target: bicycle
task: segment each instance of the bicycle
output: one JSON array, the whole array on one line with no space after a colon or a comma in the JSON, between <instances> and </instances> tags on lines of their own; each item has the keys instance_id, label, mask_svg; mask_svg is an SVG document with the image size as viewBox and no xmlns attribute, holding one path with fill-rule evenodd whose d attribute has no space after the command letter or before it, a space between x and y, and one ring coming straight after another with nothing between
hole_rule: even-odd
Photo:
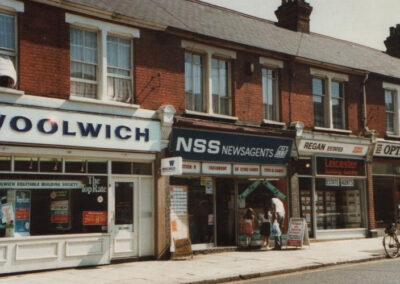
<instances>
[{"instance_id":1,"label":"bicycle","mask_svg":"<svg viewBox=\"0 0 400 284\"><path fill-rule=\"evenodd\" d=\"M385 234L382 240L386 256L390 258L394 258L399 256L400 244L398 239L397 232L396 223L391 223L393 224L388 225L385 230Z\"/></svg>"}]
</instances>

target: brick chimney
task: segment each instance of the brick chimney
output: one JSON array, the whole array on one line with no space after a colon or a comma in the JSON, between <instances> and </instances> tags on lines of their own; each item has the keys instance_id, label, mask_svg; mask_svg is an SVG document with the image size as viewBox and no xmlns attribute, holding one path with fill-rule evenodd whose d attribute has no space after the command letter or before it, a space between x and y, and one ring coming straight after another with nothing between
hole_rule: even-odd
<instances>
[{"instance_id":1,"label":"brick chimney","mask_svg":"<svg viewBox=\"0 0 400 284\"><path fill-rule=\"evenodd\" d=\"M277 25L284 28L299 32L308 33L310 32L310 28L309 24L310 20L310 15L313 9L309 3L305 2L305 0L282 0L282 4L275 12L278 20Z\"/></svg>"},{"instance_id":2,"label":"brick chimney","mask_svg":"<svg viewBox=\"0 0 400 284\"><path fill-rule=\"evenodd\" d=\"M388 36L384 42L384 43L387 49L386 53L392 56L400 58L400 24L397 24L396 27L390 27L390 33L389 38Z\"/></svg>"}]
</instances>

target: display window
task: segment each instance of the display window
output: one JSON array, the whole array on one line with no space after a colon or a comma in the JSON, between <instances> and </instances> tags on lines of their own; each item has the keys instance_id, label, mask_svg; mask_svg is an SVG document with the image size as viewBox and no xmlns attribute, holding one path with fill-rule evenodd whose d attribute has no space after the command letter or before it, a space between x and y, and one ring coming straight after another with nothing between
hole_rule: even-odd
<instances>
[{"instance_id":1,"label":"display window","mask_svg":"<svg viewBox=\"0 0 400 284\"><path fill-rule=\"evenodd\" d=\"M214 243L214 205L214 195L212 186L207 185L207 180L199 178L181 178L171 177L170 183L174 185L183 185L188 187L188 202L189 224L189 235L192 244Z\"/></svg>"},{"instance_id":2,"label":"display window","mask_svg":"<svg viewBox=\"0 0 400 284\"><path fill-rule=\"evenodd\" d=\"M317 230L331 229L358 228L363 227L361 205L361 198L364 187L364 179L343 178L334 177L330 178L316 178L316 188L315 192L316 204Z\"/></svg>"},{"instance_id":3,"label":"display window","mask_svg":"<svg viewBox=\"0 0 400 284\"><path fill-rule=\"evenodd\" d=\"M1 221L2 225L6 230L0 230L0 235L10 237L14 235L23 236L101 232L107 232L107 176L78 175L74 176L62 175L42 175L2 174L0 178L0 195L2 216Z\"/></svg>"},{"instance_id":4,"label":"display window","mask_svg":"<svg viewBox=\"0 0 400 284\"><path fill-rule=\"evenodd\" d=\"M313 219L312 194L312 178L308 177L300 177L299 180L300 202L300 216L306 220L309 234L310 237L312 237L312 225Z\"/></svg>"}]
</instances>

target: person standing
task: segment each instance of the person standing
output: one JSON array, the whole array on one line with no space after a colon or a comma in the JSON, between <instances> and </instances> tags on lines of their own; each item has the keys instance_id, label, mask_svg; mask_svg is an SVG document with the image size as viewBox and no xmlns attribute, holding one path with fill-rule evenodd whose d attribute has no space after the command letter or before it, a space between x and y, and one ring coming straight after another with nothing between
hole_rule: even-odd
<instances>
[{"instance_id":1,"label":"person standing","mask_svg":"<svg viewBox=\"0 0 400 284\"><path fill-rule=\"evenodd\" d=\"M282 233L285 216L285 210L283 202L275 195L271 200L272 210L272 212L275 220L276 217L277 223L278 221L280 232L281 230ZM279 236L275 236L275 249L279 249L280 251L282 244L282 239L281 235Z\"/></svg>"},{"instance_id":2,"label":"person standing","mask_svg":"<svg viewBox=\"0 0 400 284\"><path fill-rule=\"evenodd\" d=\"M245 214L243 222L243 232L246 236L246 242L247 246L251 247L251 240L252 236L254 233L254 218L255 216L254 211L252 208L248 208Z\"/></svg>"},{"instance_id":3,"label":"person standing","mask_svg":"<svg viewBox=\"0 0 400 284\"><path fill-rule=\"evenodd\" d=\"M264 241L263 245L268 249L269 245L269 239L271 230L271 226L272 214L269 208L269 206L268 205L265 209L264 214L261 219L262 221L260 229L260 234L264 237Z\"/></svg>"}]
</instances>

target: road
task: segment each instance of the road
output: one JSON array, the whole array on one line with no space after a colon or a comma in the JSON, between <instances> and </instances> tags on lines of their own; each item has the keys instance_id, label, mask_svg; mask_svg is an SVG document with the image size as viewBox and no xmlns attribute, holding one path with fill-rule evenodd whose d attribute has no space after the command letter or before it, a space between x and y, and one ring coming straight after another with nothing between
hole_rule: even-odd
<instances>
[{"instance_id":1,"label":"road","mask_svg":"<svg viewBox=\"0 0 400 284\"><path fill-rule=\"evenodd\" d=\"M276 276L261 278L245 281L238 281L232 283L261 284L331 284L336 284L340 283L351 284L374 284L378 283L385 284L400 284L400 258L398 259L393 259L367 262L360 264L342 265L329 268L308 271Z\"/></svg>"}]
</instances>

